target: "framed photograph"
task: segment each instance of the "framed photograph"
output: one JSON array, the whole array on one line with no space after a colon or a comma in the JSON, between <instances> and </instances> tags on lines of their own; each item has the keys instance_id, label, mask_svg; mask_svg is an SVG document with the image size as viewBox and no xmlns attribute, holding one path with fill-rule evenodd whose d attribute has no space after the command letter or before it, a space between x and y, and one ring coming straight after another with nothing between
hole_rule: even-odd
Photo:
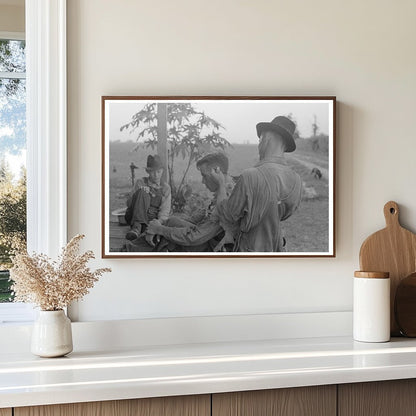
<instances>
[{"instance_id":1,"label":"framed photograph","mask_svg":"<svg viewBox=\"0 0 416 416\"><path fill-rule=\"evenodd\" d=\"M335 97L176 97L166 96L144 97L106 96L102 99L102 256L106 258L177 257L335 257Z\"/></svg>"}]
</instances>

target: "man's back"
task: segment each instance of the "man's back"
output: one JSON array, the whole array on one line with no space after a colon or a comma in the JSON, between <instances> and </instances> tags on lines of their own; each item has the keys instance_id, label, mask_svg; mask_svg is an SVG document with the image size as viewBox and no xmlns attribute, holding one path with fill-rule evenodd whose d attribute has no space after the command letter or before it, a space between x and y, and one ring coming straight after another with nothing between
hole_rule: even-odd
<instances>
[{"instance_id":1,"label":"man's back","mask_svg":"<svg viewBox=\"0 0 416 416\"><path fill-rule=\"evenodd\" d=\"M302 187L302 183L299 175L286 165L283 158L274 158L262 161L252 168L245 170L242 174L230 198L220 210L221 215L229 222L238 223L239 233L236 244L236 250L242 252L273 252L284 251L280 223L291 215L300 204Z\"/></svg>"}]
</instances>

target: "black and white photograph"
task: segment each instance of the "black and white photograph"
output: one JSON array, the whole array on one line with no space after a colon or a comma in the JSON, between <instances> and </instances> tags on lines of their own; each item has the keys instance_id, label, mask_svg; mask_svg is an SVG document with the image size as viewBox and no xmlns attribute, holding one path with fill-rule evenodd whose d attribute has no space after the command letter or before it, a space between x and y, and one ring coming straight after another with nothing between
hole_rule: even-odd
<instances>
[{"instance_id":1,"label":"black and white photograph","mask_svg":"<svg viewBox=\"0 0 416 416\"><path fill-rule=\"evenodd\" d=\"M102 257L335 257L334 229L335 159L335 97L102 97Z\"/></svg>"}]
</instances>

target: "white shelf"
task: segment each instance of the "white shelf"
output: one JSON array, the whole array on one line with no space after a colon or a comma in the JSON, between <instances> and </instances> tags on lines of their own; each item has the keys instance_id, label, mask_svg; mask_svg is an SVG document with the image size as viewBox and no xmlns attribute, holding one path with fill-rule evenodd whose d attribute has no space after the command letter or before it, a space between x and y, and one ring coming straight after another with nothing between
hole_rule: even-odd
<instances>
[{"instance_id":1,"label":"white shelf","mask_svg":"<svg viewBox=\"0 0 416 416\"><path fill-rule=\"evenodd\" d=\"M416 377L416 340L397 338L388 343L368 344L355 342L348 337L319 338L257 341L218 342L199 344L154 346L144 345L135 348L95 351L77 351L62 359L40 359L29 354L8 352L0 355L0 407L25 406L32 405L180 395L331 384L410 378Z\"/></svg>"}]
</instances>

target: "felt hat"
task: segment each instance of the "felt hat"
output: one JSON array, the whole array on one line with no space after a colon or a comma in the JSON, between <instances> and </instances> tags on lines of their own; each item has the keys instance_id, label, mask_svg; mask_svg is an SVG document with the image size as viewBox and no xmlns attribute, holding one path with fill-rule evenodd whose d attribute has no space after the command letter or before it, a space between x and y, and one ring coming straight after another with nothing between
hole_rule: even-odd
<instances>
[{"instance_id":1,"label":"felt hat","mask_svg":"<svg viewBox=\"0 0 416 416\"><path fill-rule=\"evenodd\" d=\"M270 122L261 122L256 125L257 133L258 137L260 137L263 131L270 131L278 133L282 137L286 144L286 152L293 152L296 148L296 144L294 139L294 135L296 128L295 122L284 116L277 116Z\"/></svg>"},{"instance_id":2,"label":"felt hat","mask_svg":"<svg viewBox=\"0 0 416 416\"><path fill-rule=\"evenodd\" d=\"M159 156L160 155L150 155L147 157L147 161L146 170L155 170L162 169L163 167L161 160Z\"/></svg>"}]
</instances>

